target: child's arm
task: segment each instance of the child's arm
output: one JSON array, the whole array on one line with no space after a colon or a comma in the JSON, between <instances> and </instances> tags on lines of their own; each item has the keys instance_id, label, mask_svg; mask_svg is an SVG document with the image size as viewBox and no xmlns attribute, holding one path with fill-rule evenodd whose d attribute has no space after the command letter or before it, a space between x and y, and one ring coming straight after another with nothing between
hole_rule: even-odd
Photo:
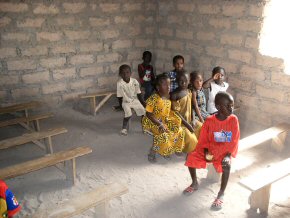
<instances>
[{"instance_id":1,"label":"child's arm","mask_svg":"<svg viewBox=\"0 0 290 218\"><path fill-rule=\"evenodd\" d=\"M141 93L140 93L138 94L137 95L138 99L145 109L146 105L146 102L145 102Z\"/></svg>"},{"instance_id":2,"label":"child's arm","mask_svg":"<svg viewBox=\"0 0 290 218\"><path fill-rule=\"evenodd\" d=\"M236 157L236 156L238 149L238 144L240 136L239 123L237 117L235 117L231 120L233 121L230 123L232 135L231 142L226 143L228 153L227 154L229 157L234 156L232 157Z\"/></svg>"},{"instance_id":3,"label":"child's arm","mask_svg":"<svg viewBox=\"0 0 290 218\"><path fill-rule=\"evenodd\" d=\"M156 125L158 126L159 130L159 131L164 132L168 132L168 128L167 130L166 126L164 126L162 122L158 120L154 117L154 114L147 111L146 110L146 115L148 118L149 119Z\"/></svg>"},{"instance_id":4,"label":"child's arm","mask_svg":"<svg viewBox=\"0 0 290 218\"><path fill-rule=\"evenodd\" d=\"M196 98L197 93L195 92L197 91L193 91L192 94L192 102L194 109L197 114L199 118L200 122L204 123L204 120L202 116L201 115L198 105Z\"/></svg>"},{"instance_id":5,"label":"child's arm","mask_svg":"<svg viewBox=\"0 0 290 218\"><path fill-rule=\"evenodd\" d=\"M142 79L143 79L144 75L145 77L145 72L142 66L142 64L139 64L138 66L138 70L139 78Z\"/></svg>"},{"instance_id":6,"label":"child's arm","mask_svg":"<svg viewBox=\"0 0 290 218\"><path fill-rule=\"evenodd\" d=\"M189 131L193 133L194 132L194 128L187 122L179 112L175 111L176 114L181 118L182 122L182 123Z\"/></svg>"},{"instance_id":7,"label":"child's arm","mask_svg":"<svg viewBox=\"0 0 290 218\"><path fill-rule=\"evenodd\" d=\"M219 73L215 74L212 78L207 79L209 80L204 81L202 86L204 89L211 88L211 82L219 78L219 74L221 73Z\"/></svg>"},{"instance_id":8,"label":"child's arm","mask_svg":"<svg viewBox=\"0 0 290 218\"><path fill-rule=\"evenodd\" d=\"M119 105L119 107L123 108L122 107L122 102L123 98L121 97L117 97Z\"/></svg>"}]
</instances>

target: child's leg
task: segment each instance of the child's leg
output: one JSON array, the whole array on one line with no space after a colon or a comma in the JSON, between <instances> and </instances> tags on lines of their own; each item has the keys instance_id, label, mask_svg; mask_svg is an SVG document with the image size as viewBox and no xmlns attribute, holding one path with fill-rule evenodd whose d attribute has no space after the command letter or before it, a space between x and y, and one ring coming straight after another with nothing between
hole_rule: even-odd
<instances>
[{"instance_id":1,"label":"child's leg","mask_svg":"<svg viewBox=\"0 0 290 218\"><path fill-rule=\"evenodd\" d=\"M150 149L148 156L148 161L152 163L155 163L157 161L156 158L156 151L153 150L153 144L152 147Z\"/></svg>"},{"instance_id":2,"label":"child's leg","mask_svg":"<svg viewBox=\"0 0 290 218\"><path fill-rule=\"evenodd\" d=\"M198 185L196 173L196 168L194 168L188 167L192 180L192 184L183 191L183 194L187 195L191 195L194 191L198 190Z\"/></svg>"},{"instance_id":3,"label":"child's leg","mask_svg":"<svg viewBox=\"0 0 290 218\"><path fill-rule=\"evenodd\" d=\"M220 190L218 194L217 198L221 198L224 194L224 192L226 188L229 178L230 172L231 167L230 164L226 164L228 165L223 165L222 167L223 171L221 181L221 185Z\"/></svg>"},{"instance_id":4,"label":"child's leg","mask_svg":"<svg viewBox=\"0 0 290 218\"><path fill-rule=\"evenodd\" d=\"M129 121L132 116L128 117L124 117L123 122L122 129L124 129L128 130L129 128Z\"/></svg>"}]
</instances>

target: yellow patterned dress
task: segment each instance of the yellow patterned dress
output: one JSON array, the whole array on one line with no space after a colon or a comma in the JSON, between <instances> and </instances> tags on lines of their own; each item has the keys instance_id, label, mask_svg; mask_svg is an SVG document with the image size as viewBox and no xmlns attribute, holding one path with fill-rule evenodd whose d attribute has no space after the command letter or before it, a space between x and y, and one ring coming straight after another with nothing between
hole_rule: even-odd
<instances>
[{"instance_id":1,"label":"yellow patterned dress","mask_svg":"<svg viewBox=\"0 0 290 218\"><path fill-rule=\"evenodd\" d=\"M192 93L188 90L188 94L180 99L176 101L172 101L172 110L179 112L182 117L189 123L191 124L192 122ZM202 123L196 120L195 121L195 129L194 133L191 133L183 124L182 127L184 129L185 135L185 146L183 150L184 153L188 153L194 150L197 144L198 140L198 139L202 125Z\"/></svg>"},{"instance_id":2,"label":"yellow patterned dress","mask_svg":"<svg viewBox=\"0 0 290 218\"><path fill-rule=\"evenodd\" d=\"M158 126L153 123L150 119L144 116L142 120L143 131L153 135L153 150L163 156L168 156L175 152L182 152L184 145L184 132L181 126L181 118L173 111L171 111L171 102L169 99L165 99L161 98L158 94L153 94L147 99L146 104L146 111L152 113L156 119L160 121L166 126L169 131L167 132L160 132Z\"/></svg>"}]
</instances>

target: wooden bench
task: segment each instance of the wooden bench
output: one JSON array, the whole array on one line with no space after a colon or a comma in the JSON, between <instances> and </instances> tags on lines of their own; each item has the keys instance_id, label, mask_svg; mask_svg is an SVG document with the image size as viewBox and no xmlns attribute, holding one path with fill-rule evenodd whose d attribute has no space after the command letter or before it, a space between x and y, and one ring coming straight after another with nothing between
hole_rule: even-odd
<instances>
[{"instance_id":1,"label":"wooden bench","mask_svg":"<svg viewBox=\"0 0 290 218\"><path fill-rule=\"evenodd\" d=\"M16 146L24 144L31 142L33 142L41 147L42 149L46 149L47 151L47 153L53 153L52 142L52 141L51 137L57 135L68 132L67 131L67 129L63 128L54 128L56 129L51 129L44 131L35 132L23 134L22 136L18 136L16 137L10 138L3 140L0 141L0 150L5 149ZM47 144L43 146L38 145L41 144L35 142L42 139L47 139Z\"/></svg>"},{"instance_id":2,"label":"wooden bench","mask_svg":"<svg viewBox=\"0 0 290 218\"><path fill-rule=\"evenodd\" d=\"M249 195L249 200L250 208L255 210L259 209L261 214L262 213L268 213L269 203L270 199L271 187L272 183L282 179L290 174L290 158L288 158L288 159L272 165L272 166L259 171L256 173L241 180L239 183L243 186L248 189L252 192L250 196Z\"/></svg>"},{"instance_id":3,"label":"wooden bench","mask_svg":"<svg viewBox=\"0 0 290 218\"><path fill-rule=\"evenodd\" d=\"M18 164L4 168L0 169L0 179L4 180L16 177L22 175L48 167L57 165L57 164L66 162L65 165L65 171L67 179L72 181L74 185L75 184L76 176L76 163L75 159L80 156L82 156L88 154L92 152L91 148L87 146L82 146L84 147L79 147L47 155L43 157Z\"/></svg>"},{"instance_id":4,"label":"wooden bench","mask_svg":"<svg viewBox=\"0 0 290 218\"><path fill-rule=\"evenodd\" d=\"M113 94L116 94L116 92L105 92L101 93L94 93L81 95L78 97L83 98L89 98L90 100L90 110L92 114L93 115L95 116L97 112L108 100ZM96 97L104 97L97 105L96 103Z\"/></svg>"},{"instance_id":5,"label":"wooden bench","mask_svg":"<svg viewBox=\"0 0 290 218\"><path fill-rule=\"evenodd\" d=\"M112 184L104 185L84 194L77 195L77 197L70 199L63 203L57 205L51 209L42 210L37 212L28 218L64 218L68 218L72 216L78 215L92 207L103 204L106 204L107 201L111 199L122 195L128 192L128 188L124 186L117 183ZM106 211L99 211L103 214L99 217L106 217ZM98 217L100 216L95 216Z\"/></svg>"},{"instance_id":6,"label":"wooden bench","mask_svg":"<svg viewBox=\"0 0 290 218\"><path fill-rule=\"evenodd\" d=\"M35 108L41 106L41 103L36 101L33 101L25 103L10 105L12 106L0 107L0 114L8 113L12 113L20 111L25 111L25 117L28 117L28 109Z\"/></svg>"},{"instance_id":7,"label":"wooden bench","mask_svg":"<svg viewBox=\"0 0 290 218\"><path fill-rule=\"evenodd\" d=\"M239 141L239 147L238 151L241 152L249 149L259 145L260 144L272 139L272 143L271 145L275 150L280 151L284 148L284 145L287 134L290 129L290 124L288 123L281 123L275 126L259 132L244 138ZM208 169L207 178L215 182L219 181L221 175L217 173L212 165L213 164L208 164Z\"/></svg>"},{"instance_id":8,"label":"wooden bench","mask_svg":"<svg viewBox=\"0 0 290 218\"><path fill-rule=\"evenodd\" d=\"M26 123L33 122L34 125L36 130L39 131L40 129L39 120L45 119L53 116L53 114L51 113L46 113L48 114L34 115L35 116L22 117L14 118L9 120L1 121L0 123L0 127L4 127L13 125Z\"/></svg>"}]
</instances>

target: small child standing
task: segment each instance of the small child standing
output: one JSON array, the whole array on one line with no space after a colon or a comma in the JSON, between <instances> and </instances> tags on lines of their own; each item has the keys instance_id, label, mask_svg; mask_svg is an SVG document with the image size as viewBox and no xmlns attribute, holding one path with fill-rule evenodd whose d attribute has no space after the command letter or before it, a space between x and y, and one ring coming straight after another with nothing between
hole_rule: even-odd
<instances>
[{"instance_id":1,"label":"small child standing","mask_svg":"<svg viewBox=\"0 0 290 218\"><path fill-rule=\"evenodd\" d=\"M21 210L21 206L18 203L14 195L9 189L5 182L1 180L0 181L0 217L3 218L11 218Z\"/></svg>"},{"instance_id":2,"label":"small child standing","mask_svg":"<svg viewBox=\"0 0 290 218\"><path fill-rule=\"evenodd\" d=\"M226 188L230 174L231 162L231 158L236 156L238 149L238 143L240 136L239 125L238 118L233 114L234 102L233 97L229 94L225 92L218 92L215 98L215 104L218 111L217 113L208 117L202 127L201 132L197 146L195 150L187 156L187 159L185 164L188 168L192 179L192 183L189 187L185 189L183 193L187 195L192 193L198 189L198 185L196 173L196 168L206 168L207 162L211 162L215 168L217 172L222 173L221 184L217 197L211 205L211 209L215 210L219 210L222 208L224 192Z\"/></svg>"},{"instance_id":3,"label":"small child standing","mask_svg":"<svg viewBox=\"0 0 290 218\"><path fill-rule=\"evenodd\" d=\"M177 80L176 79L178 74L184 70L184 57L180 55L175 55L173 59L173 64L174 70L168 73L168 75L170 79L170 93L174 91L178 86Z\"/></svg>"},{"instance_id":4,"label":"small child standing","mask_svg":"<svg viewBox=\"0 0 290 218\"><path fill-rule=\"evenodd\" d=\"M210 114L207 112L206 107L206 99L204 91L202 87L203 81L203 79L201 74L199 71L195 71L190 74L190 88L192 92L193 98L192 102L196 117L198 118L200 122L204 123L204 121Z\"/></svg>"},{"instance_id":5,"label":"small child standing","mask_svg":"<svg viewBox=\"0 0 290 218\"><path fill-rule=\"evenodd\" d=\"M182 127L185 133L185 146L183 150L184 153L188 153L193 151L195 148L198 141L198 139L200 132L202 124L198 121L195 121L192 112L192 94L190 90L188 88L188 74L182 72L177 75L178 88L175 91L171 93L172 109L174 111L178 113L182 119L184 119L182 123Z\"/></svg>"},{"instance_id":6,"label":"small child standing","mask_svg":"<svg viewBox=\"0 0 290 218\"><path fill-rule=\"evenodd\" d=\"M153 87L152 82L154 81L155 77L153 69L153 66L151 65L152 53L149 51L144 51L143 54L143 58L142 56L143 63L142 63L138 65L138 69L139 79L142 91L144 91L144 100L148 100L146 99L151 95L153 91Z\"/></svg>"},{"instance_id":7,"label":"small child standing","mask_svg":"<svg viewBox=\"0 0 290 218\"><path fill-rule=\"evenodd\" d=\"M153 163L156 162L156 153L158 153L162 156L166 158L170 158L170 155L174 153L181 153L183 149L184 145L184 132L181 126L182 119L173 111L171 109L171 103L169 93L170 85L170 81L166 72L157 76L155 81L156 85L156 92L149 97L146 102L146 116L143 117L142 121L143 131L153 136L153 144L148 155L148 161Z\"/></svg>"},{"instance_id":8,"label":"small child standing","mask_svg":"<svg viewBox=\"0 0 290 218\"><path fill-rule=\"evenodd\" d=\"M117 83L117 98L121 100L123 109L125 114L123 121L123 124L122 129L120 133L122 135L127 135L128 133L129 125L129 121L132 116L132 109L134 109L138 117L139 116L143 116L145 113L145 108L144 108L146 105L142 97L139 84L137 80L133 78L131 78L131 74L132 74L130 66L126 65L121 65L119 68L119 75L121 78Z\"/></svg>"},{"instance_id":9,"label":"small child standing","mask_svg":"<svg viewBox=\"0 0 290 218\"><path fill-rule=\"evenodd\" d=\"M224 81L225 73L225 72L224 68L218 66L214 68L212 72L212 78L211 78L207 80L203 83L203 87L204 89L208 89L209 87L209 97L208 101L207 108L208 113L212 114L216 112L217 111L217 107L216 109L214 101L216 94L220 91L226 91L229 86L229 84L228 83Z\"/></svg>"}]
</instances>

